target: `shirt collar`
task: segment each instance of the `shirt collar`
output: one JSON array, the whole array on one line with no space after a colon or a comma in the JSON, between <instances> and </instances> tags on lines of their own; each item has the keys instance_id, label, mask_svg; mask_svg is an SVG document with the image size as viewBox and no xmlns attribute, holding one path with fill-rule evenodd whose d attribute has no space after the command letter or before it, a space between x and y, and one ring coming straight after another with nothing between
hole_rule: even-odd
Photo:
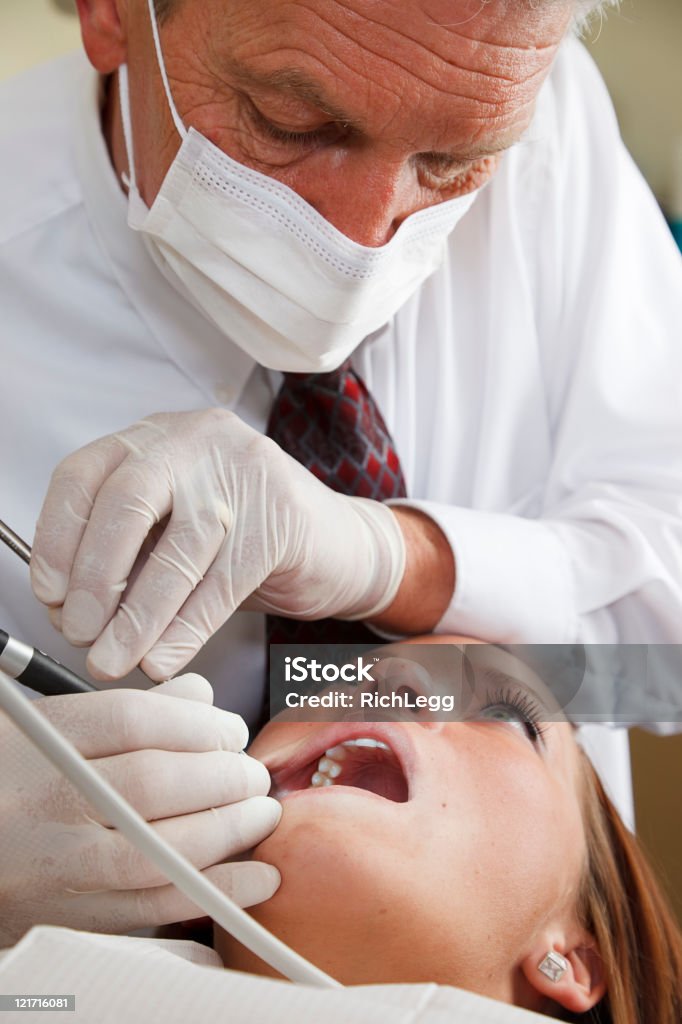
<instances>
[{"instance_id":1,"label":"shirt collar","mask_svg":"<svg viewBox=\"0 0 682 1024\"><path fill-rule=\"evenodd\" d=\"M118 283L161 349L207 396L210 405L216 402L229 407L236 405L257 363L214 326L211 322L171 285L157 268L142 239L127 223L127 200L118 182L101 129L102 79L89 65L84 64L80 103L75 125L75 154L87 216L96 238L108 256Z\"/></svg>"}]
</instances>

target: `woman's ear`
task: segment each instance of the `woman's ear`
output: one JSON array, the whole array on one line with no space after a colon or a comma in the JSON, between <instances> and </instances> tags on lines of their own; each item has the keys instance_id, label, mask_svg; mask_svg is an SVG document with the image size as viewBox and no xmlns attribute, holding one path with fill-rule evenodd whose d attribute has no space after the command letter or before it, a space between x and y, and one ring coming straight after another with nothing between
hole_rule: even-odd
<instances>
[{"instance_id":1,"label":"woman's ear","mask_svg":"<svg viewBox=\"0 0 682 1024\"><path fill-rule=\"evenodd\" d=\"M539 943L520 965L526 980L538 995L559 1005L573 1013L586 1013L602 999L606 992L606 981L603 963L594 939L583 932L575 934L572 941L566 936L560 938L555 934L545 944Z\"/></svg>"},{"instance_id":2,"label":"woman's ear","mask_svg":"<svg viewBox=\"0 0 682 1024\"><path fill-rule=\"evenodd\" d=\"M76 0L81 26L81 31L84 47L91 63L100 74L110 74L127 61L127 39L125 29L125 0Z\"/></svg>"}]
</instances>

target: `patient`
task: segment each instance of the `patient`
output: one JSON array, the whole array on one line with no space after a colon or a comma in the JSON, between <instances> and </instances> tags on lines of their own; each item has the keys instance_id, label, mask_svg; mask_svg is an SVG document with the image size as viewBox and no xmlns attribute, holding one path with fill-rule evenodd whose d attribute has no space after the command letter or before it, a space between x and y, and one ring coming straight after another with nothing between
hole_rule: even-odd
<instances>
[{"instance_id":1,"label":"patient","mask_svg":"<svg viewBox=\"0 0 682 1024\"><path fill-rule=\"evenodd\" d=\"M300 953L345 984L431 981L459 987L561 1019L628 1024L678 1024L682 1019L682 939L636 840L624 828L575 738L572 725L547 711L549 700L541 680L499 647L467 648L467 660L485 687L475 686L477 703L460 722L270 722L256 738L249 752L266 763L284 810L279 828L255 850L254 856L280 868L283 885L271 900L252 909L253 916ZM434 647L433 664L411 662L407 645L401 643L376 671L391 675L392 686L437 688L443 661ZM219 929L215 944L227 967L261 974L274 972Z\"/></svg>"}]
</instances>

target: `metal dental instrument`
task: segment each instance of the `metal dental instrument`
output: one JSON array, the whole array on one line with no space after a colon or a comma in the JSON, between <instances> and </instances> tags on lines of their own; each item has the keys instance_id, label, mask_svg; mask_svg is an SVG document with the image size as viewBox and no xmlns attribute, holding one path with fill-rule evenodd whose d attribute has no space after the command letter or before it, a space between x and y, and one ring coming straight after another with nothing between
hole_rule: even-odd
<instances>
[{"instance_id":1,"label":"metal dental instrument","mask_svg":"<svg viewBox=\"0 0 682 1024\"><path fill-rule=\"evenodd\" d=\"M46 654L12 637L0 628L0 667L7 675L46 696L71 693L94 692L97 688ZM31 556L31 547L0 519L0 539L23 561L28 564Z\"/></svg>"},{"instance_id":2,"label":"metal dental instrument","mask_svg":"<svg viewBox=\"0 0 682 1024\"><path fill-rule=\"evenodd\" d=\"M0 520L0 539L20 558L29 565L31 554L31 547L10 528L5 523Z\"/></svg>"}]
</instances>

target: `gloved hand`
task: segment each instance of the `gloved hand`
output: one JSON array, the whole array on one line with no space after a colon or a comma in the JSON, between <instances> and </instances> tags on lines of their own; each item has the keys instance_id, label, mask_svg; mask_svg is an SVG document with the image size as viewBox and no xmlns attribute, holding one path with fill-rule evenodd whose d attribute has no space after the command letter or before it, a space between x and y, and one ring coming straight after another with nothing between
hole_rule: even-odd
<instances>
[{"instance_id":1,"label":"gloved hand","mask_svg":"<svg viewBox=\"0 0 682 1024\"><path fill-rule=\"evenodd\" d=\"M119 690L42 698L36 705L94 766L174 846L242 907L268 900L279 886L279 872L272 866L255 862L220 863L256 845L274 830L281 813L280 804L268 797L269 775L261 762L240 753L249 735L242 718L211 706L212 687L200 676L190 675L165 683L152 691ZM13 944L35 923L117 933L197 917L197 908L95 811L23 734L0 712L0 804L3 813L0 834L0 948Z\"/></svg>"},{"instance_id":2,"label":"gloved hand","mask_svg":"<svg viewBox=\"0 0 682 1024\"><path fill-rule=\"evenodd\" d=\"M405 544L392 510L378 502L336 494L272 442L227 411L213 409L201 412L154 415L125 431L92 443L64 460L54 473L36 530L31 563L32 586L38 599L59 612L51 616L71 644L92 646L87 667L95 679L120 678L138 664L152 679L163 679L179 671L246 599L246 607L308 620L334 616L347 619L372 618L390 605L399 587L405 565ZM167 527L149 557L136 561L151 527L170 514Z\"/></svg>"}]
</instances>

